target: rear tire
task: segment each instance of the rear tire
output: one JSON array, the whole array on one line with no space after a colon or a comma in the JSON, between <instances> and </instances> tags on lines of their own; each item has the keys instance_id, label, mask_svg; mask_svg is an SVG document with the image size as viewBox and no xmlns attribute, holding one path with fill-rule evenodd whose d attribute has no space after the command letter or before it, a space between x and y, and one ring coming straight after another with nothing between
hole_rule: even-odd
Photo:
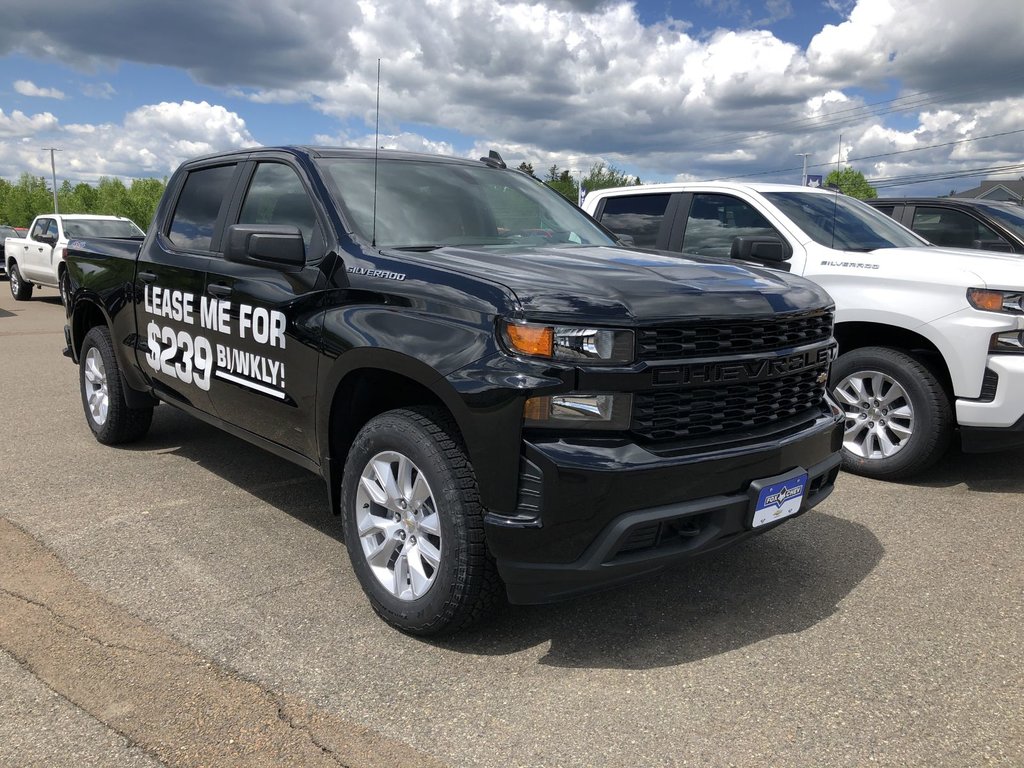
<instances>
[{"instance_id":1,"label":"rear tire","mask_svg":"<svg viewBox=\"0 0 1024 768\"><path fill-rule=\"evenodd\" d=\"M125 400L123 386L109 330L104 326L96 326L87 333L80 354L80 389L87 422L98 442L108 445L123 444L139 440L147 433L152 421L153 407L130 408Z\"/></svg>"},{"instance_id":2,"label":"rear tire","mask_svg":"<svg viewBox=\"0 0 1024 768\"><path fill-rule=\"evenodd\" d=\"M388 623L406 633L425 636L453 633L490 616L500 605L504 590L484 540L483 517L476 479L454 422L446 413L433 407L392 410L370 420L356 436L346 461L341 491L345 542L356 575L374 610Z\"/></svg>"},{"instance_id":3,"label":"rear tire","mask_svg":"<svg viewBox=\"0 0 1024 768\"><path fill-rule=\"evenodd\" d=\"M12 262L9 271L9 279L11 292L14 299L18 301L26 301L31 299L34 287L32 283L26 282L21 275L16 262Z\"/></svg>"},{"instance_id":4,"label":"rear tire","mask_svg":"<svg viewBox=\"0 0 1024 768\"><path fill-rule=\"evenodd\" d=\"M902 479L924 470L940 458L948 448L953 430L953 415L946 390L932 371L920 360L900 350L882 347L863 347L841 355L832 367L830 385L835 401L847 412L842 453L844 470L879 479Z\"/></svg>"},{"instance_id":5,"label":"rear tire","mask_svg":"<svg viewBox=\"0 0 1024 768\"><path fill-rule=\"evenodd\" d=\"M58 279L58 286L61 304L66 308L69 306L70 300L70 288L68 274L66 269L62 269Z\"/></svg>"}]
</instances>

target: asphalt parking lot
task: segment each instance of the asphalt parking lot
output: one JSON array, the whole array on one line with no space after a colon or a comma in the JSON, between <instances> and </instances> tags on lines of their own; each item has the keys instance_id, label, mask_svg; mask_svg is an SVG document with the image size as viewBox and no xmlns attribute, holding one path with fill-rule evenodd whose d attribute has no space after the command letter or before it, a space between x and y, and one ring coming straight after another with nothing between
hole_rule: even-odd
<instances>
[{"instance_id":1,"label":"asphalt parking lot","mask_svg":"<svg viewBox=\"0 0 1024 768\"><path fill-rule=\"evenodd\" d=\"M456 639L427 643L395 632L375 617L356 584L318 478L164 406L158 409L148 439L124 450L96 444L83 418L76 369L61 355L63 312L54 291L38 290L32 302L16 303L0 282L0 446L0 766L306 765L385 766L1019 766L1024 764L1024 535L1021 531L1024 451L972 456L956 452L913 484L886 484L843 474L833 496L813 512L724 553L629 587L568 603L506 610L495 623Z\"/></svg>"}]
</instances>

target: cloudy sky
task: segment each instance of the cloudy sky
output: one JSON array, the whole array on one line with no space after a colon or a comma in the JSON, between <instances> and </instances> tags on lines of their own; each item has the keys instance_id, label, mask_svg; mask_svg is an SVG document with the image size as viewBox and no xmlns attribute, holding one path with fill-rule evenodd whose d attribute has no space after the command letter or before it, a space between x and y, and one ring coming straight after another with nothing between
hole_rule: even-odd
<instances>
[{"instance_id":1,"label":"cloudy sky","mask_svg":"<svg viewBox=\"0 0 1024 768\"><path fill-rule=\"evenodd\" d=\"M245 145L296 143L373 146L377 65L380 58L380 145L476 157L495 147L512 166L527 160L540 173L552 165L584 172L601 161L648 180L742 178L799 183L804 152L811 173L827 173L840 158L865 174L885 194L942 194L975 186L982 178L1024 178L1024 7L1019 0L706 0L606 0L176 0L35 0L4 9L0 26L0 176L15 180L23 171L50 177L49 147L57 147L57 182L168 175L184 158Z\"/></svg>"}]
</instances>

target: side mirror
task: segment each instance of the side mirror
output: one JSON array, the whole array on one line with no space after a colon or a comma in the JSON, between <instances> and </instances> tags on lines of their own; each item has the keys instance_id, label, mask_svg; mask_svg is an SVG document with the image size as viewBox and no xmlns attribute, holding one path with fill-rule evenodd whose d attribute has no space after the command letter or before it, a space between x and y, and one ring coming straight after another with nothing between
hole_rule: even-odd
<instances>
[{"instance_id":1,"label":"side mirror","mask_svg":"<svg viewBox=\"0 0 1024 768\"><path fill-rule=\"evenodd\" d=\"M297 226L291 225L257 224L238 224L228 227L225 259L233 262L280 268L298 268L305 265L305 246L301 232Z\"/></svg>"},{"instance_id":2,"label":"side mirror","mask_svg":"<svg viewBox=\"0 0 1024 768\"><path fill-rule=\"evenodd\" d=\"M633 235L624 233L613 233L616 237L621 245L629 247L635 247L635 240Z\"/></svg>"},{"instance_id":3,"label":"side mirror","mask_svg":"<svg viewBox=\"0 0 1024 768\"><path fill-rule=\"evenodd\" d=\"M55 245L57 240L55 236L43 233L37 236L36 239L41 242L45 243L51 246L51 247Z\"/></svg>"},{"instance_id":4,"label":"side mirror","mask_svg":"<svg viewBox=\"0 0 1024 768\"><path fill-rule=\"evenodd\" d=\"M1010 244L1002 240L973 240L971 248L978 250L984 250L998 252L1012 253L1013 249Z\"/></svg>"},{"instance_id":5,"label":"side mirror","mask_svg":"<svg viewBox=\"0 0 1024 768\"><path fill-rule=\"evenodd\" d=\"M738 236L732 240L730 257L736 259L780 264L788 260L792 255L792 247L780 238L772 236Z\"/></svg>"}]
</instances>

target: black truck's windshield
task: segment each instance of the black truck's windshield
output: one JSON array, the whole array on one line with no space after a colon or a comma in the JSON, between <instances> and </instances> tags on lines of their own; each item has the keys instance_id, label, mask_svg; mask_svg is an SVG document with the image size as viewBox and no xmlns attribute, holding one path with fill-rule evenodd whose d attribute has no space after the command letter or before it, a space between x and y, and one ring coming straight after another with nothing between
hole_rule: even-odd
<instances>
[{"instance_id":1,"label":"black truck's windshield","mask_svg":"<svg viewBox=\"0 0 1024 768\"><path fill-rule=\"evenodd\" d=\"M347 219L359 237L368 242L375 240L377 246L423 250L444 245L509 246L562 243L566 244L611 245L614 241L557 192L519 173L483 165L387 158L378 159L376 171L376 217L373 210L375 169L373 158L319 158L319 162Z\"/></svg>"},{"instance_id":2,"label":"black truck's windshield","mask_svg":"<svg viewBox=\"0 0 1024 768\"><path fill-rule=\"evenodd\" d=\"M893 221L890 217L859 201L841 194L832 195L798 192L769 192L763 195L780 209L815 242L826 247L850 251L868 251L896 247L922 247L928 244Z\"/></svg>"}]
</instances>

